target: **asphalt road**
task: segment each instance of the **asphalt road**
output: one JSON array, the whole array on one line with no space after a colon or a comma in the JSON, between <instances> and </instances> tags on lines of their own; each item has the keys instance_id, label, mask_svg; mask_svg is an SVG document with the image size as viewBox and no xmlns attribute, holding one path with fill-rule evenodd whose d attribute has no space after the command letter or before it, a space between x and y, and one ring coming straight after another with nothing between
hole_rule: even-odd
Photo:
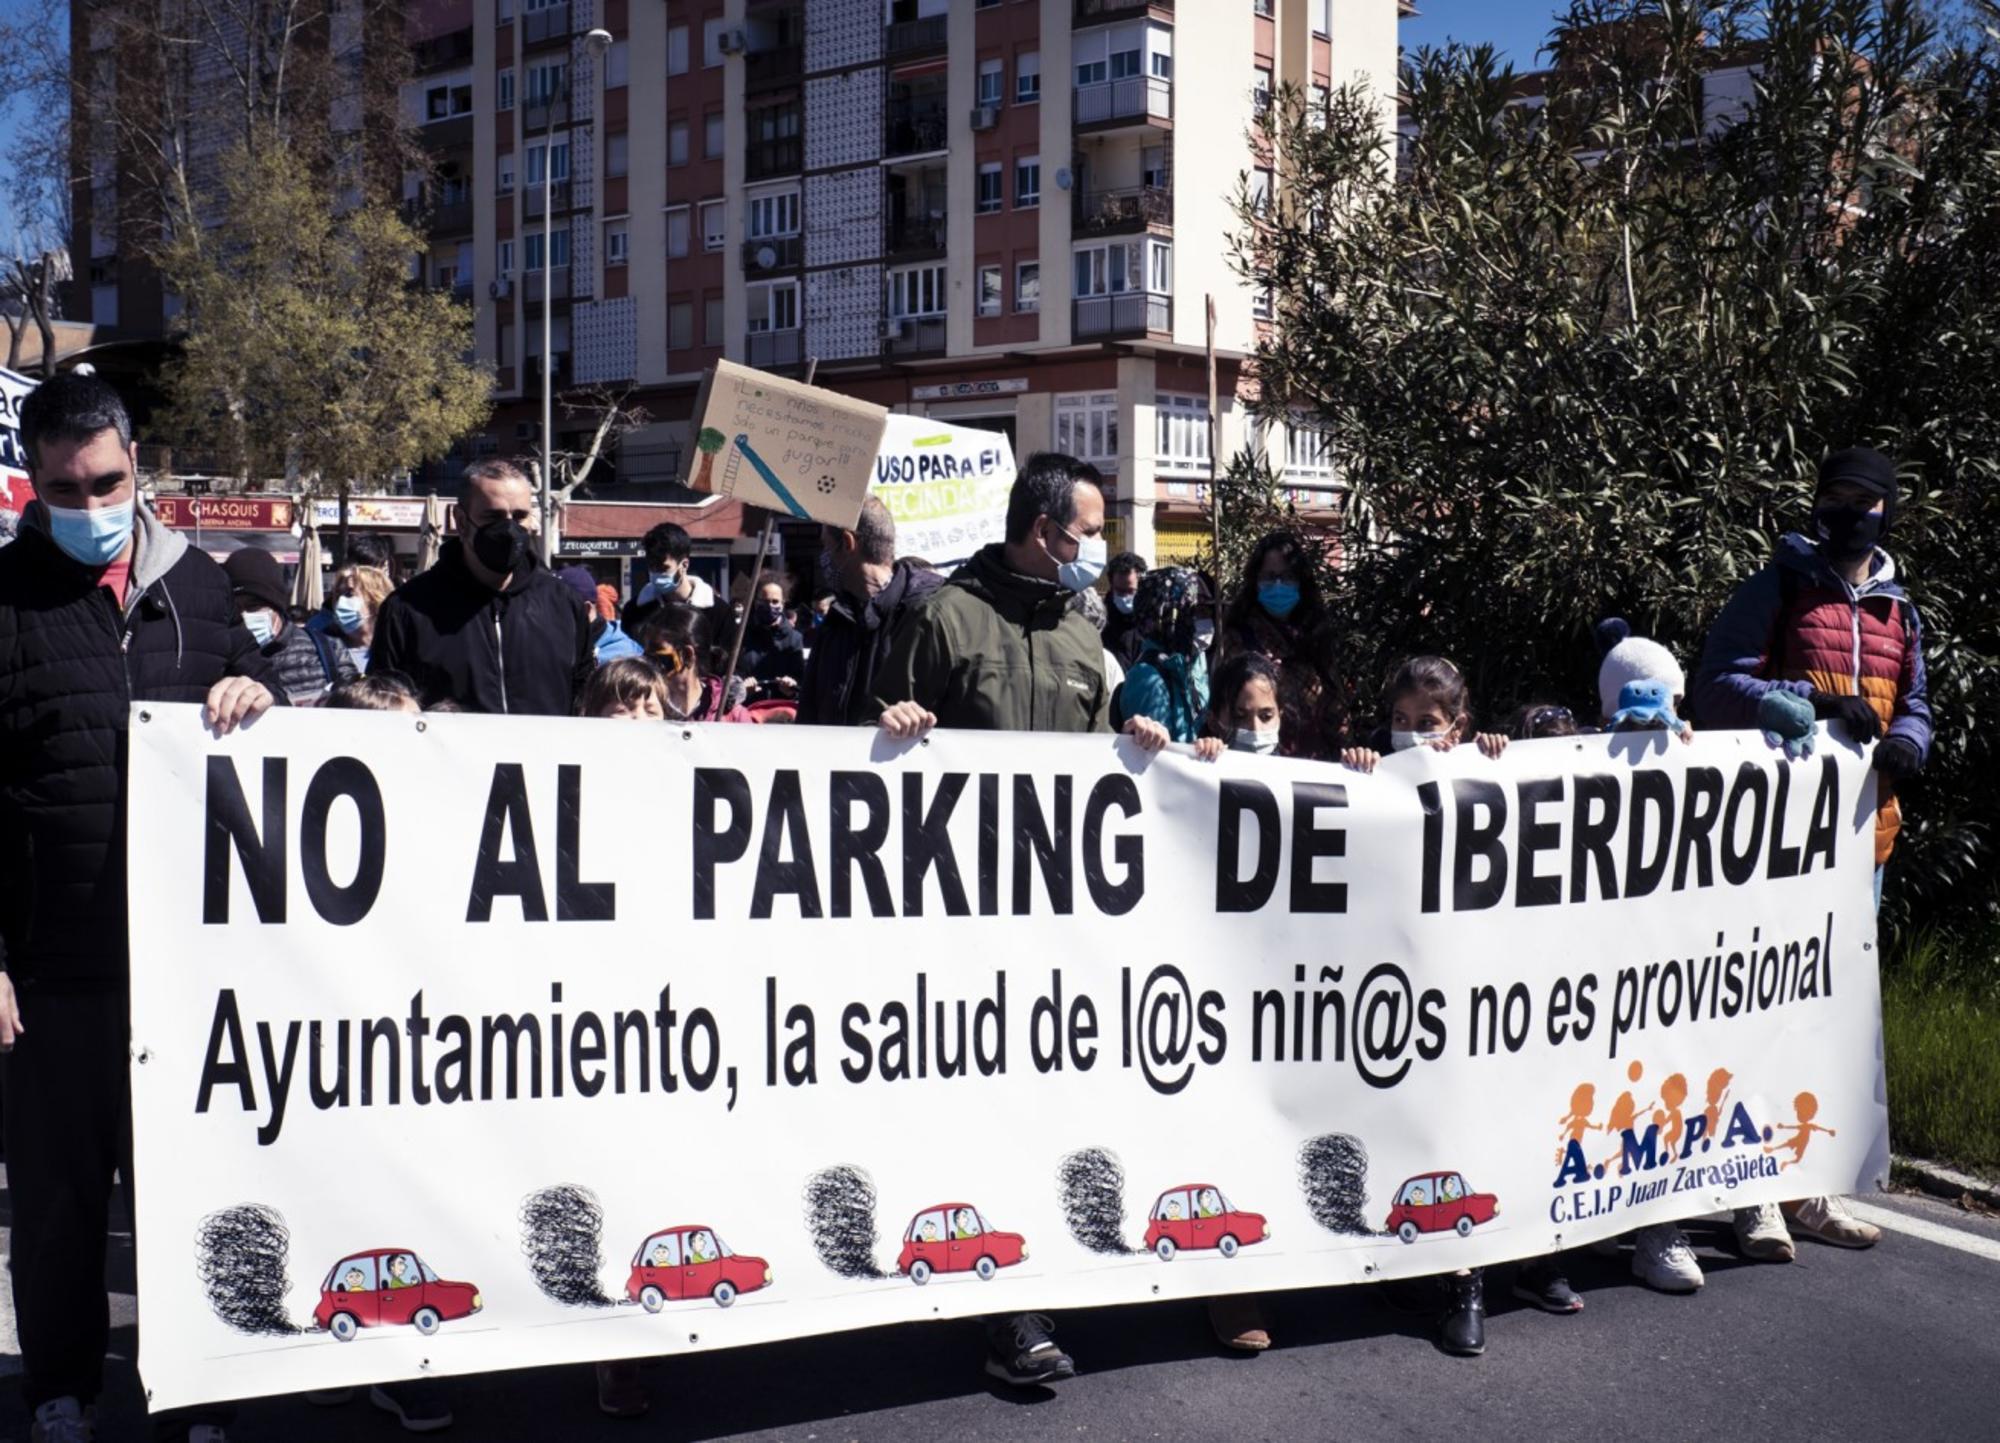
<instances>
[{"instance_id":1,"label":"asphalt road","mask_svg":"<svg viewBox=\"0 0 2000 1443\"><path fill-rule=\"evenodd\" d=\"M1540 1439L1563 1435L1625 1439L1984 1439L2000 1436L2000 1222L1923 1198L1871 1199L1902 1226L1871 1252L1849 1253L1803 1243L1793 1265L1752 1265L1735 1259L1721 1221L1690 1227L1710 1281L1694 1297L1657 1296L1630 1279L1624 1258L1576 1257L1569 1275L1588 1301L1583 1314L1556 1319L1511 1301L1502 1271L1489 1281L1489 1352L1478 1360L1448 1358L1433 1347L1427 1322L1393 1311L1374 1289L1295 1291L1265 1300L1276 1347L1259 1357L1229 1355L1211 1342L1200 1305L1167 1304L1066 1314L1058 1335L1082 1373L1057 1389L1021 1391L990 1384L980 1370L980 1336L963 1325L918 1325L731 1351L648 1367L654 1410L641 1422L612 1422L597 1415L590 1369L566 1367L455 1381L456 1439L487 1440L767 1439L798 1443L845 1440L1093 1440ZM403 1438L397 1423L360 1399L336 1409L284 1398L241 1405L230 1439L292 1443ZM115 1354L98 1436L149 1437L133 1364L135 1337L129 1238L114 1240ZM0 1439L25 1439L29 1428L16 1392L0 1380ZM10 1309L0 1305L0 1375L18 1374Z\"/></svg>"}]
</instances>

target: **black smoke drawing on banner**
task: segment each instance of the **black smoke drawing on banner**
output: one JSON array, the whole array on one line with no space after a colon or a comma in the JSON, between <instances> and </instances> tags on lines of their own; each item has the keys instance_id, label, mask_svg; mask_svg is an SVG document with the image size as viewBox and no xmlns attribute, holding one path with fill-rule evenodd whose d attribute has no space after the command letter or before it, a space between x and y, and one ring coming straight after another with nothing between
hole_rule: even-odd
<instances>
[{"instance_id":1,"label":"black smoke drawing on banner","mask_svg":"<svg viewBox=\"0 0 2000 1443\"><path fill-rule=\"evenodd\" d=\"M1332 1132L1307 1139L1299 1148L1297 1159L1298 1180L1309 1210L1322 1227L1337 1234L1370 1235L1378 1231L1370 1227L1365 1216L1368 1157L1364 1144L1356 1137Z\"/></svg>"},{"instance_id":2,"label":"black smoke drawing on banner","mask_svg":"<svg viewBox=\"0 0 2000 1443\"><path fill-rule=\"evenodd\" d=\"M288 1273L289 1231L281 1214L266 1205L245 1203L207 1215L198 1225L196 1241L196 1269L211 1308L226 1325L237 1331L254 1335L287 1336L305 1332L285 1315L290 1285Z\"/></svg>"},{"instance_id":3,"label":"black smoke drawing on banner","mask_svg":"<svg viewBox=\"0 0 2000 1443\"><path fill-rule=\"evenodd\" d=\"M1128 1255L1137 1251L1123 1239L1125 1172L1116 1154L1105 1148L1091 1147L1064 1155L1057 1169L1059 1195L1069 1230L1078 1243L1095 1254Z\"/></svg>"},{"instance_id":4,"label":"black smoke drawing on banner","mask_svg":"<svg viewBox=\"0 0 2000 1443\"><path fill-rule=\"evenodd\" d=\"M820 1170L808 1179L803 1193L807 1228L820 1260L838 1276L851 1279L878 1279L888 1277L876 1261L877 1229L875 1214L878 1198L872 1179L863 1169L849 1165L838 1165Z\"/></svg>"},{"instance_id":5,"label":"black smoke drawing on banner","mask_svg":"<svg viewBox=\"0 0 2000 1443\"><path fill-rule=\"evenodd\" d=\"M614 1307L614 1302L601 1288L603 1211L594 1193L577 1185L559 1185L542 1189L524 1198L520 1211L522 1247L537 1285L546 1296L561 1305L579 1307Z\"/></svg>"}]
</instances>

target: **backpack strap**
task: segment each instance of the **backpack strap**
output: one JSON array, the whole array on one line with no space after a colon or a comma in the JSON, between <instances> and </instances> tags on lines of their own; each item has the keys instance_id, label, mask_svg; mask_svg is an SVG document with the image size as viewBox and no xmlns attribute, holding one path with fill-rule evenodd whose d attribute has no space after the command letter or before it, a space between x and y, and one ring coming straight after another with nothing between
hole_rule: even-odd
<instances>
[{"instance_id":1,"label":"backpack strap","mask_svg":"<svg viewBox=\"0 0 2000 1443\"><path fill-rule=\"evenodd\" d=\"M338 683L331 647L335 644L324 633L308 630L307 634L313 642L329 691Z\"/></svg>"}]
</instances>

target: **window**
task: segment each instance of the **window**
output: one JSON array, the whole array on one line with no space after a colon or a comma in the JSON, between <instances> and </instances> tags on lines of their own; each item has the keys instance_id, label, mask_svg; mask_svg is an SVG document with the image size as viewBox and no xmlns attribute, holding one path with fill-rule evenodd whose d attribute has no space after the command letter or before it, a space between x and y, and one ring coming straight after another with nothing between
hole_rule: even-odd
<instances>
[{"instance_id":1,"label":"window","mask_svg":"<svg viewBox=\"0 0 2000 1443\"><path fill-rule=\"evenodd\" d=\"M524 237L524 265L528 272L543 270L544 242L544 232L538 228L527 232ZM569 232L566 227L554 231L549 238L550 244L548 250L550 268L564 268L570 264L569 245Z\"/></svg>"},{"instance_id":2,"label":"window","mask_svg":"<svg viewBox=\"0 0 2000 1443\"><path fill-rule=\"evenodd\" d=\"M1262 216L1268 215L1271 207L1273 173L1270 169L1259 168L1251 171L1248 178L1248 197L1255 214Z\"/></svg>"},{"instance_id":3,"label":"window","mask_svg":"<svg viewBox=\"0 0 2000 1443\"><path fill-rule=\"evenodd\" d=\"M604 240L604 261L607 266L625 266L629 257L629 238L627 222L606 223Z\"/></svg>"},{"instance_id":4,"label":"window","mask_svg":"<svg viewBox=\"0 0 2000 1443\"><path fill-rule=\"evenodd\" d=\"M1039 261L1019 263L1016 268L1016 282L1014 308L1017 314L1039 312Z\"/></svg>"},{"instance_id":5,"label":"window","mask_svg":"<svg viewBox=\"0 0 2000 1443\"><path fill-rule=\"evenodd\" d=\"M1144 290L1165 294L1171 292L1171 246L1167 242L1148 239L1112 242L1082 247L1074 252L1074 295L1081 297L1105 295Z\"/></svg>"},{"instance_id":6,"label":"window","mask_svg":"<svg viewBox=\"0 0 2000 1443\"><path fill-rule=\"evenodd\" d=\"M1172 247L1165 242L1149 241L1146 246L1149 257L1148 277L1150 290L1158 294L1172 294Z\"/></svg>"},{"instance_id":7,"label":"window","mask_svg":"<svg viewBox=\"0 0 2000 1443\"><path fill-rule=\"evenodd\" d=\"M1023 104L1039 102L1041 80L1039 51L1026 51L1016 56L1016 102Z\"/></svg>"},{"instance_id":8,"label":"window","mask_svg":"<svg viewBox=\"0 0 2000 1443\"><path fill-rule=\"evenodd\" d=\"M513 238L499 240L496 245L496 274L502 277L511 276L515 270L515 243Z\"/></svg>"},{"instance_id":9,"label":"window","mask_svg":"<svg viewBox=\"0 0 2000 1443\"><path fill-rule=\"evenodd\" d=\"M1255 67L1253 71L1253 80L1251 89L1253 109L1260 116L1267 114L1270 109L1273 83L1273 71L1265 67Z\"/></svg>"},{"instance_id":10,"label":"window","mask_svg":"<svg viewBox=\"0 0 2000 1443\"><path fill-rule=\"evenodd\" d=\"M606 135L605 172L607 177L625 176L628 172L629 158L629 135L623 132Z\"/></svg>"},{"instance_id":11,"label":"window","mask_svg":"<svg viewBox=\"0 0 2000 1443\"><path fill-rule=\"evenodd\" d=\"M751 197L747 203L747 234L750 238L789 237L799 234L799 194L793 190L781 193Z\"/></svg>"},{"instance_id":12,"label":"window","mask_svg":"<svg viewBox=\"0 0 2000 1443\"><path fill-rule=\"evenodd\" d=\"M425 123L445 120L472 113L472 91L470 83L436 85L425 91Z\"/></svg>"},{"instance_id":13,"label":"window","mask_svg":"<svg viewBox=\"0 0 2000 1443\"><path fill-rule=\"evenodd\" d=\"M688 158L688 124L684 121L672 121L668 127L667 161L670 166L686 165Z\"/></svg>"},{"instance_id":14,"label":"window","mask_svg":"<svg viewBox=\"0 0 2000 1443\"><path fill-rule=\"evenodd\" d=\"M529 65L527 72L527 104L534 106L546 105L565 96L567 92L567 65L561 62L540 62Z\"/></svg>"},{"instance_id":15,"label":"window","mask_svg":"<svg viewBox=\"0 0 2000 1443\"><path fill-rule=\"evenodd\" d=\"M1162 394L1156 400L1156 466L1163 471L1206 472L1209 466L1208 413L1206 399L1198 396Z\"/></svg>"},{"instance_id":16,"label":"window","mask_svg":"<svg viewBox=\"0 0 2000 1443\"><path fill-rule=\"evenodd\" d=\"M1168 152L1165 146L1148 146L1141 149L1141 183L1146 187L1163 190L1169 188Z\"/></svg>"},{"instance_id":17,"label":"window","mask_svg":"<svg viewBox=\"0 0 2000 1443\"><path fill-rule=\"evenodd\" d=\"M1331 32L1330 20L1332 0L1310 0L1310 9L1313 19L1313 29L1316 34L1323 36L1330 36Z\"/></svg>"},{"instance_id":18,"label":"window","mask_svg":"<svg viewBox=\"0 0 2000 1443\"><path fill-rule=\"evenodd\" d=\"M1053 400L1054 432L1054 450L1096 463L1116 463L1119 452L1119 400L1116 392L1059 394Z\"/></svg>"},{"instance_id":19,"label":"window","mask_svg":"<svg viewBox=\"0 0 2000 1443\"><path fill-rule=\"evenodd\" d=\"M668 307L668 342L670 349L683 350L692 347L693 307L691 302L682 301L670 303Z\"/></svg>"},{"instance_id":20,"label":"window","mask_svg":"<svg viewBox=\"0 0 2000 1443\"><path fill-rule=\"evenodd\" d=\"M1038 155L1017 158L1015 165L1015 205L1017 209L1034 208L1039 206L1041 171Z\"/></svg>"},{"instance_id":21,"label":"window","mask_svg":"<svg viewBox=\"0 0 2000 1443\"><path fill-rule=\"evenodd\" d=\"M548 178L559 184L567 183L570 175L570 142L565 138L550 144L539 142L530 144L527 150L526 184L531 187L541 185L544 179L544 156L547 156Z\"/></svg>"},{"instance_id":22,"label":"window","mask_svg":"<svg viewBox=\"0 0 2000 1443\"><path fill-rule=\"evenodd\" d=\"M1329 122L1330 92L1326 85L1314 84L1310 87L1308 121L1314 129L1324 129Z\"/></svg>"},{"instance_id":23,"label":"window","mask_svg":"<svg viewBox=\"0 0 2000 1443\"><path fill-rule=\"evenodd\" d=\"M613 42L606 54L604 83L606 88L626 87L629 83L629 42L621 39Z\"/></svg>"},{"instance_id":24,"label":"window","mask_svg":"<svg viewBox=\"0 0 2000 1443\"><path fill-rule=\"evenodd\" d=\"M726 205L722 200L704 202L701 206L701 220L705 250L716 251L723 249L727 241L727 226Z\"/></svg>"},{"instance_id":25,"label":"window","mask_svg":"<svg viewBox=\"0 0 2000 1443\"><path fill-rule=\"evenodd\" d=\"M998 107L1002 102L1004 79L1004 62L998 59L980 61L977 78L976 104L983 107Z\"/></svg>"},{"instance_id":26,"label":"window","mask_svg":"<svg viewBox=\"0 0 2000 1443\"><path fill-rule=\"evenodd\" d=\"M998 162L980 164L977 175L976 202L975 213L983 214L995 212L1001 209L1003 202L1003 187L1002 168Z\"/></svg>"},{"instance_id":27,"label":"window","mask_svg":"<svg viewBox=\"0 0 2000 1443\"><path fill-rule=\"evenodd\" d=\"M1286 428L1285 473L1288 478L1310 481L1330 481L1333 471L1333 452L1331 436L1307 417L1295 415L1288 419Z\"/></svg>"},{"instance_id":28,"label":"window","mask_svg":"<svg viewBox=\"0 0 2000 1443\"><path fill-rule=\"evenodd\" d=\"M978 273L977 313L982 317L999 316L1002 312L1003 297L1002 280L1002 267L997 265L980 266Z\"/></svg>"},{"instance_id":29,"label":"window","mask_svg":"<svg viewBox=\"0 0 2000 1443\"><path fill-rule=\"evenodd\" d=\"M710 294L704 298L704 344L710 346L720 346L724 344L724 298L718 294Z\"/></svg>"},{"instance_id":30,"label":"window","mask_svg":"<svg viewBox=\"0 0 2000 1443\"><path fill-rule=\"evenodd\" d=\"M688 256L690 240L690 211L685 205L667 210L665 214L666 228L666 253L670 259Z\"/></svg>"},{"instance_id":31,"label":"window","mask_svg":"<svg viewBox=\"0 0 2000 1443\"><path fill-rule=\"evenodd\" d=\"M515 162L513 153L509 152L499 156L496 162L496 194L505 195L513 191L515 183Z\"/></svg>"},{"instance_id":32,"label":"window","mask_svg":"<svg viewBox=\"0 0 2000 1443\"><path fill-rule=\"evenodd\" d=\"M1150 54L1150 73L1154 78L1171 81L1172 77L1172 56L1170 51L1163 49L1154 49Z\"/></svg>"},{"instance_id":33,"label":"window","mask_svg":"<svg viewBox=\"0 0 2000 1443\"><path fill-rule=\"evenodd\" d=\"M896 318L940 316L945 313L946 293L946 264L939 263L890 271L887 278L889 316Z\"/></svg>"},{"instance_id":34,"label":"window","mask_svg":"<svg viewBox=\"0 0 2000 1443\"><path fill-rule=\"evenodd\" d=\"M795 281L747 287L748 312L747 323L750 333L798 329L798 289Z\"/></svg>"},{"instance_id":35,"label":"window","mask_svg":"<svg viewBox=\"0 0 2000 1443\"><path fill-rule=\"evenodd\" d=\"M717 67L723 65L723 54L721 43L727 22L722 17L703 21L703 67L708 68Z\"/></svg>"},{"instance_id":36,"label":"window","mask_svg":"<svg viewBox=\"0 0 2000 1443\"><path fill-rule=\"evenodd\" d=\"M496 79L496 110L507 111L514 109L515 99L515 72L511 67L498 72Z\"/></svg>"},{"instance_id":37,"label":"window","mask_svg":"<svg viewBox=\"0 0 2000 1443\"><path fill-rule=\"evenodd\" d=\"M723 112L713 111L704 116L704 158L719 158L724 152L725 122Z\"/></svg>"},{"instance_id":38,"label":"window","mask_svg":"<svg viewBox=\"0 0 2000 1443\"><path fill-rule=\"evenodd\" d=\"M667 35L667 74L680 75L687 73L689 65L688 29L684 26L676 26L669 29Z\"/></svg>"},{"instance_id":39,"label":"window","mask_svg":"<svg viewBox=\"0 0 2000 1443\"><path fill-rule=\"evenodd\" d=\"M512 23L514 16L514 7L513 0L498 0L496 16L496 25L503 25Z\"/></svg>"}]
</instances>

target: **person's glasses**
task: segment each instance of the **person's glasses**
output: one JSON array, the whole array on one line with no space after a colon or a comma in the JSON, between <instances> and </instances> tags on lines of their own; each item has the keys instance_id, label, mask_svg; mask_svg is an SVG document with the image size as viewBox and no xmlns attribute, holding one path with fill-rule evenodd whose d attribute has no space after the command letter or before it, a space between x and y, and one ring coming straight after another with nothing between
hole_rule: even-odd
<instances>
[{"instance_id":1,"label":"person's glasses","mask_svg":"<svg viewBox=\"0 0 2000 1443\"><path fill-rule=\"evenodd\" d=\"M1528 730L1532 733L1538 733L1546 727L1573 724L1573 715L1568 708L1557 706L1546 706L1535 710L1527 719Z\"/></svg>"}]
</instances>

